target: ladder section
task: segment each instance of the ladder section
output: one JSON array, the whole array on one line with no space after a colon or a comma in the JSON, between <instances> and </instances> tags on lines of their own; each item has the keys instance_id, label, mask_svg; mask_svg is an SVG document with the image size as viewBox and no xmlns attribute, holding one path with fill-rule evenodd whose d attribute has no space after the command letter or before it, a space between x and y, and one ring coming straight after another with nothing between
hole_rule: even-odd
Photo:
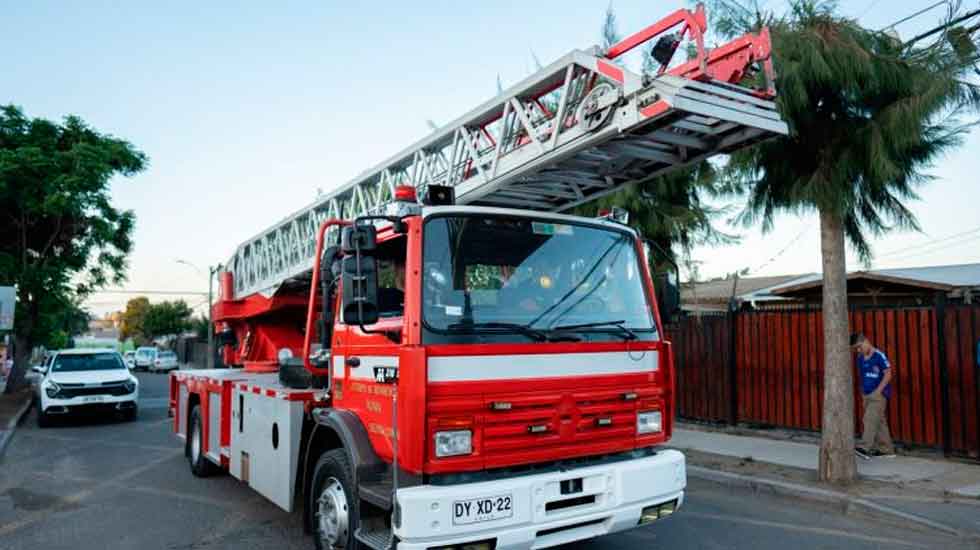
<instances>
[{"instance_id":1,"label":"ladder section","mask_svg":"<svg viewBox=\"0 0 980 550\"><path fill-rule=\"evenodd\" d=\"M727 153L788 130L775 108L769 34L747 35L708 52L700 39L707 27L701 6L696 11L680 10L601 53L597 48L571 52L464 115L240 245L226 267L234 274L235 298L254 294L273 295L280 285L312 270L316 231L323 220L381 213L393 198L395 185L413 185L422 197L429 185L454 186L458 203L551 211L564 211L624 187L718 154ZM663 64L656 77L645 77L613 62L616 57L659 36L654 57ZM684 63L671 66L672 55L685 37L693 42L696 55ZM765 75L767 87L761 91L736 85L754 70Z\"/></svg>"}]
</instances>

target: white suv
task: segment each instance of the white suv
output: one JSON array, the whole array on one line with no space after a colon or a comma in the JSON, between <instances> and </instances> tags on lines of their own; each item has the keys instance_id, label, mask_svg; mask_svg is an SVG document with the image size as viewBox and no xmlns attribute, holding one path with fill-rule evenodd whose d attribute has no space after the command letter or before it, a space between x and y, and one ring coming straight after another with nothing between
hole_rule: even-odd
<instances>
[{"instance_id":1,"label":"white suv","mask_svg":"<svg viewBox=\"0 0 980 550\"><path fill-rule=\"evenodd\" d=\"M128 420L136 419L139 381L130 372L120 354L112 349L70 349L59 351L48 365L33 368L43 376L38 383L38 423L42 428L48 425L52 417L87 411L101 411L121 414Z\"/></svg>"},{"instance_id":2,"label":"white suv","mask_svg":"<svg viewBox=\"0 0 980 550\"><path fill-rule=\"evenodd\" d=\"M157 358L158 352L157 348L153 347L138 347L134 356L134 370L149 370L153 365Z\"/></svg>"}]
</instances>

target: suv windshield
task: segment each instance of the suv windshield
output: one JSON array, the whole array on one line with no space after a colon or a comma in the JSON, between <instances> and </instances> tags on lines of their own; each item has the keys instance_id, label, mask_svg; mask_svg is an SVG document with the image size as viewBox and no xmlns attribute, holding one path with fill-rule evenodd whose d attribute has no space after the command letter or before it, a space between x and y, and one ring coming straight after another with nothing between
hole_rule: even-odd
<instances>
[{"instance_id":1,"label":"suv windshield","mask_svg":"<svg viewBox=\"0 0 980 550\"><path fill-rule=\"evenodd\" d=\"M433 217L426 221L423 260L423 317L427 342L585 340L613 341L638 338L649 340L657 337L644 289L633 236L629 231L511 216L457 215Z\"/></svg>"},{"instance_id":2,"label":"suv windshield","mask_svg":"<svg viewBox=\"0 0 980 550\"><path fill-rule=\"evenodd\" d=\"M84 354L59 354L55 359L52 368L52 372L70 372L121 369L126 369L118 354L114 353L88 353Z\"/></svg>"}]
</instances>

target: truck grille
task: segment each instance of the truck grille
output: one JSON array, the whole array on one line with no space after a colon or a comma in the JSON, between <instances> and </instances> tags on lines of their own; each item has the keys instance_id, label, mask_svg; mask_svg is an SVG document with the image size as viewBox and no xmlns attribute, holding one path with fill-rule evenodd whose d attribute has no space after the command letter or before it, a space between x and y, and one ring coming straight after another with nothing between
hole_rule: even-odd
<instances>
[{"instance_id":1,"label":"truck grille","mask_svg":"<svg viewBox=\"0 0 980 550\"><path fill-rule=\"evenodd\" d=\"M88 386L81 384L59 384L62 390L58 393L60 398L72 398L81 396L102 395L120 396L125 395L131 392L126 390L124 381L118 381L116 382L105 382L98 386Z\"/></svg>"},{"instance_id":2,"label":"truck grille","mask_svg":"<svg viewBox=\"0 0 980 550\"><path fill-rule=\"evenodd\" d=\"M629 390L610 389L560 393L552 392L496 396L487 400L483 426L482 451L486 458L526 452L540 446L568 448L571 452L575 448L607 451L620 448L630 448L633 444L636 427L637 395Z\"/></svg>"}]
</instances>

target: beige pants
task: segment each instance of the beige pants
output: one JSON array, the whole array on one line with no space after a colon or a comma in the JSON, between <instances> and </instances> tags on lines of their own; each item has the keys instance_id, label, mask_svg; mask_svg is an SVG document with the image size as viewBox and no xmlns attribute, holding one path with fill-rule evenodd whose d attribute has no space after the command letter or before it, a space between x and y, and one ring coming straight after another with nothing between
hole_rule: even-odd
<instances>
[{"instance_id":1,"label":"beige pants","mask_svg":"<svg viewBox=\"0 0 980 550\"><path fill-rule=\"evenodd\" d=\"M894 448L887 423L886 405L888 400L883 396L863 395L864 412L863 417L863 432L861 446L870 451L876 449L883 453L894 453Z\"/></svg>"}]
</instances>

